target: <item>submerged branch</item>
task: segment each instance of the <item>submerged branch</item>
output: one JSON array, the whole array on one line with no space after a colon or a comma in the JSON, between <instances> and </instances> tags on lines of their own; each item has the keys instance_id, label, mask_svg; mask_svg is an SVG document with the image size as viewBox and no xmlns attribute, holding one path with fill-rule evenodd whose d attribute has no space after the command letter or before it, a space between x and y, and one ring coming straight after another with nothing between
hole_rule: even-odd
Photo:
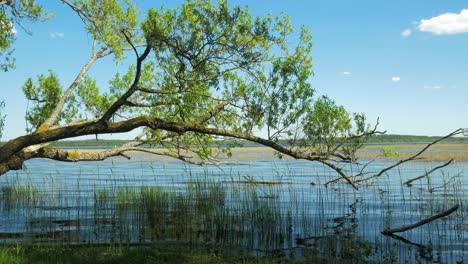
<instances>
[{"instance_id":1,"label":"submerged branch","mask_svg":"<svg viewBox=\"0 0 468 264\"><path fill-rule=\"evenodd\" d=\"M447 216L456 211L459 207L459 205L457 204L448 210L430 217L422 220L414 224L397 228L384 230L382 233L384 235L391 235L395 233L398 233L407 231L413 229L431 222L437 219Z\"/></svg>"}]
</instances>

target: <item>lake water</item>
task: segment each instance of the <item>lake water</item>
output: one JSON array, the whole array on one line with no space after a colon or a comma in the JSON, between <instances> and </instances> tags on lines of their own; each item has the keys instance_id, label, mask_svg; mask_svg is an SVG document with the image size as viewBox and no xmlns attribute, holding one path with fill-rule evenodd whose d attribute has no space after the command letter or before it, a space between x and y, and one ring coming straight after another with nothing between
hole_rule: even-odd
<instances>
[{"instance_id":1,"label":"lake water","mask_svg":"<svg viewBox=\"0 0 468 264\"><path fill-rule=\"evenodd\" d=\"M336 174L319 164L307 161L279 160L240 161L232 164L202 167L168 160L152 161L147 155L134 155L132 160L115 158L102 162L63 163L44 160L27 161L25 170L9 173L0 178L2 196L0 218L0 242L5 244L26 243L100 244L117 243L140 244L170 241L185 241L226 246L236 245L246 254L265 255L277 254L282 258L306 258L308 254L333 254L339 258L356 258L394 262L445 263L468 262L468 198L468 178L465 174L468 163L458 162L414 183L412 187L406 187L402 183L442 163L412 162L364 184L357 191L344 183L332 184L325 188L324 183L336 178ZM458 210L449 216L392 237L381 235L384 229L408 225L457 205L461 205ZM379 161L370 165L369 169L377 170L391 163ZM156 199L149 201L143 194L149 193ZM159 194L147 188L156 187Z\"/></svg>"}]
</instances>

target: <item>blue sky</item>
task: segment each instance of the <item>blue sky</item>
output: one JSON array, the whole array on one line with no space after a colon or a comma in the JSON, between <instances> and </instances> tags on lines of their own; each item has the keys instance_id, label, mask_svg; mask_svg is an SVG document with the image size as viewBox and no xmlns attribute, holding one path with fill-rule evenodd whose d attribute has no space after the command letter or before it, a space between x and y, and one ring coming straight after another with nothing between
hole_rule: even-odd
<instances>
[{"instance_id":1,"label":"blue sky","mask_svg":"<svg viewBox=\"0 0 468 264\"><path fill-rule=\"evenodd\" d=\"M408 1L360 0L351 1L341 0L316 1L310 0L268 1L254 0L230 0L231 5L249 6L252 13L259 16L268 13L277 15L283 12L289 15L296 28L303 24L311 30L314 43L313 53L315 75L310 81L319 94L326 94L351 111L364 112L372 123L380 116L380 129L392 134L444 135L460 127L467 127L468 93L468 3L463 1L417 0ZM17 28L17 40L14 44L17 68L7 73L0 72L2 87L0 98L5 99L7 118L3 141L24 134L25 128L24 114L27 104L20 89L27 78L52 70L56 72L65 86L71 82L90 55L90 39L83 30L80 19L57 0L41 1L49 11L56 13L55 17L46 23L24 24L33 34L28 36L21 28ZM118 68L110 58L93 65L92 74L99 77L97 83L104 87ZM140 1L136 4L144 10L151 6L159 7L162 3L168 7L177 7L182 1Z\"/></svg>"}]
</instances>

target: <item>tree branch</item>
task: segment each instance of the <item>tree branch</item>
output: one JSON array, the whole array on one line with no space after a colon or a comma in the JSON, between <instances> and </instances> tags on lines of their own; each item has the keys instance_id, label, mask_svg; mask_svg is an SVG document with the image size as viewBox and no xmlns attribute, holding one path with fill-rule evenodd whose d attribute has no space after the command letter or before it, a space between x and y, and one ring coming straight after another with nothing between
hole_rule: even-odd
<instances>
[{"instance_id":1,"label":"tree branch","mask_svg":"<svg viewBox=\"0 0 468 264\"><path fill-rule=\"evenodd\" d=\"M356 183L362 182L380 176L386 172L402 164L416 159L427 150L427 149L441 141L450 137L463 133L463 129L457 129L457 130L426 145L425 147L415 154L405 159L401 160L394 164L383 169L377 173L373 175L363 179L356 180Z\"/></svg>"},{"instance_id":2,"label":"tree branch","mask_svg":"<svg viewBox=\"0 0 468 264\"><path fill-rule=\"evenodd\" d=\"M121 32L124 36L129 45L130 45L136 56L138 58L140 57L138 52L136 48L129 37L125 31L125 29L121 29Z\"/></svg>"},{"instance_id":3,"label":"tree branch","mask_svg":"<svg viewBox=\"0 0 468 264\"><path fill-rule=\"evenodd\" d=\"M173 95L178 94L178 92L169 92L158 89L154 89L146 88L139 86L138 85L136 89L142 92L152 94L156 94Z\"/></svg>"},{"instance_id":4,"label":"tree branch","mask_svg":"<svg viewBox=\"0 0 468 264\"><path fill-rule=\"evenodd\" d=\"M358 188L355 183L355 182L350 179L350 177L349 177L344 173L342 169L325 160L318 160L318 161L334 170L336 172L340 175L340 177L347 181L355 190L358 190Z\"/></svg>"},{"instance_id":5,"label":"tree branch","mask_svg":"<svg viewBox=\"0 0 468 264\"><path fill-rule=\"evenodd\" d=\"M86 64L82 68L73 82L62 96L59 101L50 115L39 127L39 128L50 127L54 125L57 121L59 116L65 105L65 104L73 92L78 86L84 78L87 73L92 65L96 61L97 57L97 56L94 52L91 57Z\"/></svg>"},{"instance_id":6,"label":"tree branch","mask_svg":"<svg viewBox=\"0 0 468 264\"><path fill-rule=\"evenodd\" d=\"M229 105L229 101L223 101L223 102L217 105L211 110L203 116L198 119L197 119L196 123L198 124L202 124L208 121L214 117L219 113L223 111L224 111L225 106Z\"/></svg>"},{"instance_id":7,"label":"tree branch","mask_svg":"<svg viewBox=\"0 0 468 264\"><path fill-rule=\"evenodd\" d=\"M399 161L383 169L376 173L372 173L366 172L365 173L363 169L358 173L351 176L350 177L350 178L354 178L368 174L372 174L371 176L361 179L356 180L355 183L358 183L366 181L380 176L386 172L402 164L407 162L412 161L419 159L419 156L423 153L429 148L435 144L447 138L463 133L463 129L458 129L453 132L447 135L428 144L425 147L415 154L405 159ZM340 180L340 178L337 178L326 183L326 185L336 182Z\"/></svg>"},{"instance_id":8,"label":"tree branch","mask_svg":"<svg viewBox=\"0 0 468 264\"><path fill-rule=\"evenodd\" d=\"M408 225L409 226L404 226L399 228L389 229L382 231L383 236L384 235L391 235L395 233L404 232L418 227L431 222L442 217L443 217L447 216L456 211L459 207L459 205L457 204L451 208L446 211L443 212L422 220L414 224Z\"/></svg>"},{"instance_id":9,"label":"tree branch","mask_svg":"<svg viewBox=\"0 0 468 264\"><path fill-rule=\"evenodd\" d=\"M145 103L134 102L130 101L126 101L123 105L125 105L131 107L135 107L150 108L154 107L167 105L171 105L171 103L163 102Z\"/></svg>"},{"instance_id":10,"label":"tree branch","mask_svg":"<svg viewBox=\"0 0 468 264\"><path fill-rule=\"evenodd\" d=\"M417 180L421 179L431 174L435 171L442 168L447 166L454 162L454 159L450 159L449 161L439 166L435 167L429 171L425 173L424 174L417 177L411 179L403 183L409 187L411 187L413 182Z\"/></svg>"},{"instance_id":11,"label":"tree branch","mask_svg":"<svg viewBox=\"0 0 468 264\"><path fill-rule=\"evenodd\" d=\"M9 157L29 146L63 139L86 135L117 133L128 132L139 127L147 127L156 130L164 130L180 134L191 132L242 139L258 143L271 148L281 153L297 159L303 159L311 161L320 161L336 171L345 179L346 176L341 169L326 161L326 159L314 153L301 153L282 146L272 141L255 136L238 132L221 129L205 127L199 124L194 124L171 122L147 116L138 117L118 122L105 124L101 122L87 122L65 127L60 127L29 135L22 136L8 142L0 148L0 163L9 159ZM351 180L347 179L348 182L353 185Z\"/></svg>"},{"instance_id":12,"label":"tree branch","mask_svg":"<svg viewBox=\"0 0 468 264\"><path fill-rule=\"evenodd\" d=\"M143 62L149 54L151 50L151 46L146 46L145 50L141 56L137 57L136 73L135 74L134 80L130 88L115 102L109 108L99 121L107 122L118 110L130 97L134 92L138 90L138 84L140 80L141 76L142 64Z\"/></svg>"}]
</instances>

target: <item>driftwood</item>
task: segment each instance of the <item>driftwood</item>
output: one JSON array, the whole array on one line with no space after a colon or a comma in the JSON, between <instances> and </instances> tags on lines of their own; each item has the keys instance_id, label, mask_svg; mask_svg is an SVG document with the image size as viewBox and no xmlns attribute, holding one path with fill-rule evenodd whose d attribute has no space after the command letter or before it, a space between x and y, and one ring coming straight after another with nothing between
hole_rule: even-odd
<instances>
[{"instance_id":1,"label":"driftwood","mask_svg":"<svg viewBox=\"0 0 468 264\"><path fill-rule=\"evenodd\" d=\"M395 233L404 232L415 228L431 222L439 218L447 216L456 211L459 207L459 205L457 204L448 210L430 217L422 220L414 224L397 228L384 230L382 233L384 235L390 236L394 234Z\"/></svg>"},{"instance_id":2,"label":"driftwood","mask_svg":"<svg viewBox=\"0 0 468 264\"><path fill-rule=\"evenodd\" d=\"M452 159L447 162L439 166L435 167L429 171L424 174L417 177L411 179L403 183L409 187L413 186L412 185L412 182L423 178L426 177L431 174L435 171L442 168L447 166L454 162L454 159Z\"/></svg>"}]
</instances>

